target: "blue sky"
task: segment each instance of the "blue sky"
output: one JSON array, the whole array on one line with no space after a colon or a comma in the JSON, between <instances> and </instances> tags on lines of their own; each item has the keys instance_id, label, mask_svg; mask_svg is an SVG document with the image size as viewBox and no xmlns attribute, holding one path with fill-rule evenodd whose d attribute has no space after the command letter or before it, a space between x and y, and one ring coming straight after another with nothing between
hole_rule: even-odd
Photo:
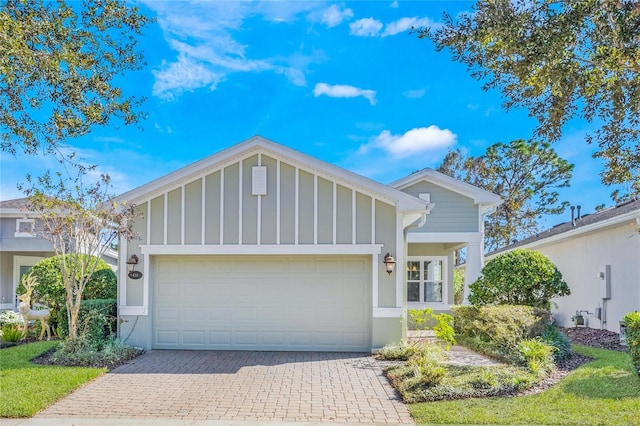
<instances>
[{"instance_id":1,"label":"blue sky","mask_svg":"<svg viewBox=\"0 0 640 426\"><path fill-rule=\"evenodd\" d=\"M463 65L452 62L448 52L436 52L433 44L408 33L411 26L438 26L444 9L453 15L471 9L472 2L458 1L247 2L141 1L143 11L158 18L140 41L148 65L118 81L126 92L148 98L143 108L149 115L139 126L99 128L86 137L70 142L80 156L112 176L115 194L129 190L257 134L315 157L387 184L418 169L438 166L448 149L460 148L473 155L481 155L489 144L529 138L536 122L522 110L502 111L500 93L481 91L481 84L471 78ZM562 190L563 199L582 206L585 214L601 203L611 206L610 189L600 184L601 162L590 158L594 148L585 144L583 135L592 128L586 123L574 120L566 126L563 139L554 145L560 155L575 165L571 188ZM1 200L23 196L15 185L28 173L36 175L56 166L56 161L47 157L12 157L2 152ZM569 213L544 219L545 227L567 220Z\"/></svg>"}]
</instances>

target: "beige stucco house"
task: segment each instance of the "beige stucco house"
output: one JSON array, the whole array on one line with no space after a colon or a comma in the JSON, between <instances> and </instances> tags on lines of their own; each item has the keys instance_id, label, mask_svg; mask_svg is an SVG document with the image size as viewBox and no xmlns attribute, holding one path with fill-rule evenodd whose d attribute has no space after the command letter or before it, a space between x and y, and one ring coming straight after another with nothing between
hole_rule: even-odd
<instances>
[{"instance_id":1,"label":"beige stucco house","mask_svg":"<svg viewBox=\"0 0 640 426\"><path fill-rule=\"evenodd\" d=\"M501 253L518 248L532 249L544 254L552 260L561 272L571 291L570 295L554 299L552 312L558 324L565 327L571 327L575 325L572 319L579 311L587 327L604 329L620 332L619 322L627 312L640 311L640 200L633 200L587 215L575 215L572 220L561 224L489 255L487 260Z\"/></svg>"},{"instance_id":2,"label":"beige stucco house","mask_svg":"<svg viewBox=\"0 0 640 426\"><path fill-rule=\"evenodd\" d=\"M21 276L29 272L31 268L42 259L55 255L52 245L47 239L43 238L38 216L29 210L29 202L28 198L15 199L0 201L0 310L17 310L16 290ZM108 248L102 257L112 268L117 271L117 251Z\"/></svg>"},{"instance_id":3,"label":"beige stucco house","mask_svg":"<svg viewBox=\"0 0 640 426\"><path fill-rule=\"evenodd\" d=\"M120 334L128 343L150 349L197 349L371 351L403 338L406 306L448 310L453 301L453 250L467 245L470 281L481 272L483 216L501 202L499 197L431 170L424 170L390 185L384 185L257 136L119 196L117 200L134 203L142 216L133 224L141 238L120 244L119 304ZM388 252L398 264L390 274L384 261ZM138 263L124 266L135 254Z\"/></svg>"}]
</instances>

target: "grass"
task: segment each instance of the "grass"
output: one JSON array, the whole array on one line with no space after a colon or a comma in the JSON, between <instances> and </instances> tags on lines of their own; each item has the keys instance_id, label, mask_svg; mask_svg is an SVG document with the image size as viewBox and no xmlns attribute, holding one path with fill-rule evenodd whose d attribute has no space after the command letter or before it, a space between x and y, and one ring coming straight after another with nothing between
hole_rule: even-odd
<instances>
[{"instance_id":1,"label":"grass","mask_svg":"<svg viewBox=\"0 0 640 426\"><path fill-rule=\"evenodd\" d=\"M576 369L558 384L539 394L519 397L504 398L471 399L452 401L444 401L412 404L409 409L418 424L501 424L604 425L640 425L640 377L634 372L628 353L584 347L575 345L574 351L595 358L595 360Z\"/></svg>"},{"instance_id":2,"label":"grass","mask_svg":"<svg viewBox=\"0 0 640 426\"><path fill-rule=\"evenodd\" d=\"M0 417L30 417L87 382L92 380L106 372L106 368L66 367L33 364L29 361L60 343L47 341L21 345L0 350L0 413Z\"/></svg>"}]
</instances>

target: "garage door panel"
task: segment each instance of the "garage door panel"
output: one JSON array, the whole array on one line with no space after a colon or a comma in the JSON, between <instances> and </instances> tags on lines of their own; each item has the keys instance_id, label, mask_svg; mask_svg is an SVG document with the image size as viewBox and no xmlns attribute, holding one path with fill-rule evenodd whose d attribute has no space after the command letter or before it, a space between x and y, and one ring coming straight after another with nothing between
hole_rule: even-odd
<instances>
[{"instance_id":1,"label":"garage door panel","mask_svg":"<svg viewBox=\"0 0 640 426\"><path fill-rule=\"evenodd\" d=\"M152 299L154 314L154 348L166 348L260 350L326 350L365 351L370 349L371 307L371 287L370 260L366 257L298 257L200 256L182 257L160 256L154 259L154 281ZM226 275L219 269L224 265L226 269Z\"/></svg>"}]
</instances>

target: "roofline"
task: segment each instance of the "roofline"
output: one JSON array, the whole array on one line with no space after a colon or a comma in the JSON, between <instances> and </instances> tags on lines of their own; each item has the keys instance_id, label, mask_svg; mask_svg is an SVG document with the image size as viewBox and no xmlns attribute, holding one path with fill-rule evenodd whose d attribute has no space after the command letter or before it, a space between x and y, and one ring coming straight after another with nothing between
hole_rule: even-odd
<instances>
[{"instance_id":1,"label":"roofline","mask_svg":"<svg viewBox=\"0 0 640 426\"><path fill-rule=\"evenodd\" d=\"M426 202L392 187L380 183L368 178L318 159L267 139L257 135L179 169L115 197L116 202L136 202L144 199L191 177L195 177L244 153L250 153L252 149L263 149L271 152L278 156L285 157L295 163L300 163L318 171L330 174L346 181L397 203L397 207L401 210L427 210Z\"/></svg>"},{"instance_id":2,"label":"roofline","mask_svg":"<svg viewBox=\"0 0 640 426\"><path fill-rule=\"evenodd\" d=\"M502 198L495 194L470 184L454 178L430 168L426 168L422 170L390 183L389 186L402 190L420 181L425 180L435 183L448 189L473 199L475 203L482 207L481 211L486 212L502 204L503 202Z\"/></svg>"},{"instance_id":3,"label":"roofline","mask_svg":"<svg viewBox=\"0 0 640 426\"><path fill-rule=\"evenodd\" d=\"M593 232L612 227L623 223L629 221L635 220L636 224L640 227L640 210L632 210L632 211L587 225L582 226L554 235L536 240L529 243L495 252L485 256L485 259L491 259L498 255L518 249L533 249L546 246L555 242L571 238L579 235Z\"/></svg>"}]
</instances>

